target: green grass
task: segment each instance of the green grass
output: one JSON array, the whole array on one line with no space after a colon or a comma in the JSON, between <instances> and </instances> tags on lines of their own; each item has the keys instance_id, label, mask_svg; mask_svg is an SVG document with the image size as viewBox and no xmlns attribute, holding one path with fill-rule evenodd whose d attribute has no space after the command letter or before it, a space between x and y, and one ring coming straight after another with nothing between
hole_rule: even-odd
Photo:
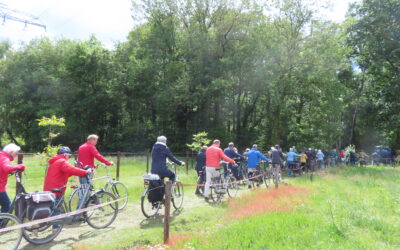
<instances>
[{"instance_id":1,"label":"green grass","mask_svg":"<svg viewBox=\"0 0 400 250\"><path fill-rule=\"evenodd\" d=\"M196 249L400 249L400 243L400 184L399 180L400 174L400 169L369 167L364 169L356 168L332 169L327 170L328 175L315 176L312 183L307 176L290 180L291 184L307 187L312 191L307 201L291 212L271 212L256 216L235 221L220 227L215 227L209 232L185 241L179 247L190 246Z\"/></svg>"},{"instance_id":2,"label":"green grass","mask_svg":"<svg viewBox=\"0 0 400 250\"><path fill-rule=\"evenodd\" d=\"M314 176L312 183L308 175L299 178L285 179L291 185L307 187L309 192L302 204L290 212L267 212L263 214L234 221L223 219L227 211L226 203L216 206L207 205L195 196L193 188L185 187L185 199L183 212L175 214L171 223L171 234L193 235L190 239L183 240L176 248L213 249L400 249L400 168L382 167L353 168L345 167L326 170L324 174ZM73 243L74 248L95 249L126 249L162 243L163 231L162 217L152 220L145 220L140 210L140 196L143 190L143 181L141 177L146 171L146 158L125 157L121 161L120 179L129 189L130 200L127 209L120 214L110 229L99 230L85 229L90 231L89 236L81 238ZM39 167L39 163L29 157L23 162L28 166L24 180L27 191L42 190L44 177L44 167ZM178 168L178 174L183 183L195 183L196 175L192 169L187 176L183 168ZM8 193L13 197L15 182L12 177L9 178ZM99 169L96 176L104 176L105 169ZM66 229L62 234L74 234L73 230ZM96 186L102 186L105 182L99 181ZM115 167L111 167L112 173L115 177ZM63 244L61 240L53 244ZM70 184L74 183L71 177Z\"/></svg>"}]
</instances>

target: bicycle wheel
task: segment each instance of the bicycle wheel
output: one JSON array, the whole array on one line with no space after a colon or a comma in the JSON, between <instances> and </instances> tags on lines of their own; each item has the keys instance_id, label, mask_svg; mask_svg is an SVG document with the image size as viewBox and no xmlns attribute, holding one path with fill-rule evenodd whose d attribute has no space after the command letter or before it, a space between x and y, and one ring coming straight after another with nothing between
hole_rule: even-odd
<instances>
[{"instance_id":1,"label":"bicycle wheel","mask_svg":"<svg viewBox=\"0 0 400 250\"><path fill-rule=\"evenodd\" d=\"M141 197L141 208L143 215L147 218L152 218L156 216L161 207L161 203L160 201L156 202L149 202L148 200L149 188L147 188Z\"/></svg>"},{"instance_id":2,"label":"bicycle wheel","mask_svg":"<svg viewBox=\"0 0 400 250\"><path fill-rule=\"evenodd\" d=\"M175 209L178 210L182 208L184 196L184 191L183 186L180 182L176 182L172 187L171 194L172 192L172 203Z\"/></svg>"},{"instance_id":3,"label":"bicycle wheel","mask_svg":"<svg viewBox=\"0 0 400 250\"><path fill-rule=\"evenodd\" d=\"M125 208L128 202L128 190L127 188L123 183L119 182L113 182L112 184L107 191L113 194L116 198L117 199L121 200L119 201L118 202L118 209L121 210Z\"/></svg>"},{"instance_id":4,"label":"bicycle wheel","mask_svg":"<svg viewBox=\"0 0 400 250\"><path fill-rule=\"evenodd\" d=\"M71 194L69 199L68 208L70 212L72 211L76 211L79 203L79 195L80 189L78 188L76 189L74 189L74 190Z\"/></svg>"},{"instance_id":5,"label":"bicycle wheel","mask_svg":"<svg viewBox=\"0 0 400 250\"><path fill-rule=\"evenodd\" d=\"M277 169L278 168L275 168L273 174L273 180L276 190L279 186L279 173Z\"/></svg>"},{"instance_id":6,"label":"bicycle wheel","mask_svg":"<svg viewBox=\"0 0 400 250\"><path fill-rule=\"evenodd\" d=\"M202 186L197 186L197 191L198 191L200 195L204 195L204 186L203 186L205 183L202 177L203 176L199 176L197 180L197 184Z\"/></svg>"},{"instance_id":7,"label":"bicycle wheel","mask_svg":"<svg viewBox=\"0 0 400 250\"><path fill-rule=\"evenodd\" d=\"M271 179L271 175L269 171L270 170L267 170L263 172L263 174L262 178L264 183L267 189L270 185Z\"/></svg>"},{"instance_id":8,"label":"bicycle wheel","mask_svg":"<svg viewBox=\"0 0 400 250\"><path fill-rule=\"evenodd\" d=\"M29 227L27 227L23 228L23 235L24 239L28 241L30 243L36 245L41 245L46 244L52 241L59 235L62 230L64 225L62 223L57 225L54 224L50 222L46 222L48 223L43 223ZM65 213L65 209L64 206L62 206L58 208L58 213L61 214ZM24 223L29 221L26 217L23 221Z\"/></svg>"},{"instance_id":9,"label":"bicycle wheel","mask_svg":"<svg viewBox=\"0 0 400 250\"><path fill-rule=\"evenodd\" d=\"M227 187L227 192L229 196L229 197L233 198L236 197L239 188L238 185L236 178L233 176L229 176L226 181L228 182Z\"/></svg>"},{"instance_id":10,"label":"bicycle wheel","mask_svg":"<svg viewBox=\"0 0 400 250\"><path fill-rule=\"evenodd\" d=\"M217 181L211 182L210 191L210 197L214 204L215 203L220 203L223 197L223 192L222 194L223 186L220 184L222 183L222 179L220 177ZM218 184L220 185L215 185Z\"/></svg>"},{"instance_id":11,"label":"bicycle wheel","mask_svg":"<svg viewBox=\"0 0 400 250\"><path fill-rule=\"evenodd\" d=\"M85 208L93 207L94 206L104 204L110 202L109 204L96 208L87 213L83 213L89 226L96 229L100 229L105 228L112 224L116 217L118 213L118 202L111 202L116 200L116 198L113 194L104 191L100 191L90 197L85 206ZM90 213L90 216L87 214Z\"/></svg>"},{"instance_id":12,"label":"bicycle wheel","mask_svg":"<svg viewBox=\"0 0 400 250\"><path fill-rule=\"evenodd\" d=\"M18 249L18 247L22 239L23 234L23 230L24 229L20 228L18 229L14 229L9 231L1 232L0 235L0 244L2 249L10 249L14 250ZM21 224L20 220L15 216L11 214L1 213L0 214L0 230L5 230L14 226Z\"/></svg>"}]
</instances>

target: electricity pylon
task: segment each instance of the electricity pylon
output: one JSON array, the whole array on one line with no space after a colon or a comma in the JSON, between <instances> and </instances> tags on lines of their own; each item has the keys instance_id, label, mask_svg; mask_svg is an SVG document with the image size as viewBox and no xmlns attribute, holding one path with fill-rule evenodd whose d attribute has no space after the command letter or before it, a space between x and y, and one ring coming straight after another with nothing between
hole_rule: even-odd
<instances>
[{"instance_id":1,"label":"electricity pylon","mask_svg":"<svg viewBox=\"0 0 400 250\"><path fill-rule=\"evenodd\" d=\"M26 28L29 24L30 25L41 27L45 29L46 31L46 25L40 22L39 18L27 13L13 9L9 8L6 4L0 3L0 19L4 20L3 21L3 24L8 20L24 23Z\"/></svg>"}]
</instances>

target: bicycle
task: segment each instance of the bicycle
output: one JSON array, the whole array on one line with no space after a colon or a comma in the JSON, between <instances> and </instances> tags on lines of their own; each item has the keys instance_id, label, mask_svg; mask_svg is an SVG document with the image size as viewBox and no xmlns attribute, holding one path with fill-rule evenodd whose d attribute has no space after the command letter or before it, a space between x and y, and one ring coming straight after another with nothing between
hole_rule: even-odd
<instances>
[{"instance_id":1,"label":"bicycle","mask_svg":"<svg viewBox=\"0 0 400 250\"><path fill-rule=\"evenodd\" d=\"M122 183L118 181L111 177L109 169L105 164L98 164L95 168L102 166L106 169L106 176L92 179L92 182L98 180L107 179L107 180L102 190L106 191L113 194L116 198L117 200L121 200L118 203L118 208L121 212L126 206L128 202L128 190L126 186ZM73 192L70 197L70 204L71 202L75 205L79 199L79 193L80 191L77 187ZM70 207L70 209L74 207L74 206Z\"/></svg>"},{"instance_id":2,"label":"bicycle","mask_svg":"<svg viewBox=\"0 0 400 250\"><path fill-rule=\"evenodd\" d=\"M228 163L221 160L221 164L226 164L227 173L222 176L220 172L221 168L215 168L218 172L218 176L213 177L211 178L210 189L210 196L211 200L215 203L220 203L226 193L227 193L229 197L233 198L236 197L238 190L238 183L231 170Z\"/></svg>"},{"instance_id":3,"label":"bicycle","mask_svg":"<svg viewBox=\"0 0 400 250\"><path fill-rule=\"evenodd\" d=\"M151 218L156 217L158 213L161 208L165 203L165 188L164 177L162 180L159 175L153 174L145 174L143 176L145 189L141 197L141 208L143 215L147 218ZM182 183L178 180L178 176L176 176L176 181L173 183L171 191L171 201L175 210L179 210L182 208L184 196L184 191ZM152 200L154 196L159 196L154 200ZM173 167L175 164L172 164Z\"/></svg>"},{"instance_id":4,"label":"bicycle","mask_svg":"<svg viewBox=\"0 0 400 250\"><path fill-rule=\"evenodd\" d=\"M263 184L265 184L266 188L268 188L270 184L271 175L268 173L265 161L261 161L260 165L257 166L254 172L249 172L248 176L249 176L251 184L253 188L256 186L258 187L262 185Z\"/></svg>"},{"instance_id":5,"label":"bicycle","mask_svg":"<svg viewBox=\"0 0 400 250\"><path fill-rule=\"evenodd\" d=\"M7 231L8 228L21 224L19 218L12 214L4 213L0 213L0 230L6 230L6 231L0 233L0 244L3 249L9 249L16 250L20 244L21 241L23 237L23 229L21 228Z\"/></svg>"},{"instance_id":6,"label":"bicycle","mask_svg":"<svg viewBox=\"0 0 400 250\"><path fill-rule=\"evenodd\" d=\"M270 164L270 166L269 171L272 177L273 182L276 189L279 187L279 183L281 182L282 178L281 172L281 168L280 164Z\"/></svg>"}]
</instances>

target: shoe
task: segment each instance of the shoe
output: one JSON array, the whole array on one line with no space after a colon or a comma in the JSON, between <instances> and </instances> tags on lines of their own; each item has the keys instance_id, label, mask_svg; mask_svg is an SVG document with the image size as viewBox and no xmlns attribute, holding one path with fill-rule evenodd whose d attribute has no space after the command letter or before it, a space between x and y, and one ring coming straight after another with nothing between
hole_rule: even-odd
<instances>
[{"instance_id":1,"label":"shoe","mask_svg":"<svg viewBox=\"0 0 400 250\"><path fill-rule=\"evenodd\" d=\"M248 189L251 189L253 187L250 185L248 185Z\"/></svg>"},{"instance_id":2,"label":"shoe","mask_svg":"<svg viewBox=\"0 0 400 250\"><path fill-rule=\"evenodd\" d=\"M209 197L206 197L204 198L205 202L209 202Z\"/></svg>"}]
</instances>

